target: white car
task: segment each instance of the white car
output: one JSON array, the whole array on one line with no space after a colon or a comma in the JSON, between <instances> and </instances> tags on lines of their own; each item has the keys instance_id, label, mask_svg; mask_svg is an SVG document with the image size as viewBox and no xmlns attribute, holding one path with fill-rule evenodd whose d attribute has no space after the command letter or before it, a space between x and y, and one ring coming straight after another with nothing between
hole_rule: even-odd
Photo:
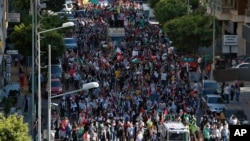
<instances>
[{"instance_id":1,"label":"white car","mask_svg":"<svg viewBox=\"0 0 250 141\"><path fill-rule=\"evenodd\" d=\"M249 63L243 63L239 64L235 66L234 66L231 68L238 69L246 69L250 68L250 67Z\"/></svg>"},{"instance_id":2,"label":"white car","mask_svg":"<svg viewBox=\"0 0 250 141\"><path fill-rule=\"evenodd\" d=\"M207 111L208 112L213 112L220 113L225 109L226 109L225 101L223 99L220 95L210 94L211 95L207 95L203 97L202 98L202 109Z\"/></svg>"}]
</instances>

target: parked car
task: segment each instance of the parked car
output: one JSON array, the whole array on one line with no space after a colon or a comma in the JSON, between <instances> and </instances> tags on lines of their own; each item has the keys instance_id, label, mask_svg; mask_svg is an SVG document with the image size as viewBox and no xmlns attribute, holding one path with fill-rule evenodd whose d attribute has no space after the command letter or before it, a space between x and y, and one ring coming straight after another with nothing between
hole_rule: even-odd
<instances>
[{"instance_id":1,"label":"parked car","mask_svg":"<svg viewBox=\"0 0 250 141\"><path fill-rule=\"evenodd\" d=\"M250 64L248 63L243 63L239 64L231 68L238 69L246 69L250 68Z\"/></svg>"},{"instance_id":2,"label":"parked car","mask_svg":"<svg viewBox=\"0 0 250 141\"><path fill-rule=\"evenodd\" d=\"M61 64L54 64L56 65L51 65L51 76L57 78L61 78L62 72L63 71L62 68Z\"/></svg>"},{"instance_id":3,"label":"parked car","mask_svg":"<svg viewBox=\"0 0 250 141\"><path fill-rule=\"evenodd\" d=\"M63 93L63 86L60 79L58 78L52 78L51 81L51 95L58 95ZM47 82L45 94L45 97L48 97L48 83L50 82Z\"/></svg>"},{"instance_id":4,"label":"parked car","mask_svg":"<svg viewBox=\"0 0 250 141\"><path fill-rule=\"evenodd\" d=\"M75 38L64 38L65 45L67 50L73 49L77 49L78 48L77 41Z\"/></svg>"},{"instance_id":5,"label":"parked car","mask_svg":"<svg viewBox=\"0 0 250 141\"><path fill-rule=\"evenodd\" d=\"M221 89L219 83L215 80L204 80L202 81L201 96L212 94L219 94L221 93Z\"/></svg>"},{"instance_id":6,"label":"parked car","mask_svg":"<svg viewBox=\"0 0 250 141\"><path fill-rule=\"evenodd\" d=\"M241 124L249 124L248 118L244 110L242 109L224 109L223 112L225 116L227 121L228 121L229 124L231 124L230 122L230 118L232 115L236 116L238 120L240 123Z\"/></svg>"},{"instance_id":7,"label":"parked car","mask_svg":"<svg viewBox=\"0 0 250 141\"><path fill-rule=\"evenodd\" d=\"M250 57L246 57L242 62L243 63L250 63Z\"/></svg>"},{"instance_id":8,"label":"parked car","mask_svg":"<svg viewBox=\"0 0 250 141\"><path fill-rule=\"evenodd\" d=\"M72 11L74 7L72 3L72 1L66 1L64 5L63 3L63 7L62 11L71 12Z\"/></svg>"},{"instance_id":9,"label":"parked car","mask_svg":"<svg viewBox=\"0 0 250 141\"><path fill-rule=\"evenodd\" d=\"M220 113L225 109L226 109L225 101L223 99L220 95L216 95L212 94L211 95L207 95L201 98L202 101L201 102L202 109L208 112L213 112Z\"/></svg>"},{"instance_id":10,"label":"parked car","mask_svg":"<svg viewBox=\"0 0 250 141\"><path fill-rule=\"evenodd\" d=\"M180 63L181 67L186 67L187 63L189 66L190 71L196 71L196 70L198 66L197 57L193 55L183 55L180 60Z\"/></svg>"}]
</instances>

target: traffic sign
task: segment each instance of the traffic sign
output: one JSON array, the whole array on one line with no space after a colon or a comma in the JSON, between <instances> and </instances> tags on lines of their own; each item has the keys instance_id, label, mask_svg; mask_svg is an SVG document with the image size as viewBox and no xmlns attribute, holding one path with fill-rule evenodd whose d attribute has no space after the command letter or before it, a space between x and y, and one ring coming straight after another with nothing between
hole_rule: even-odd
<instances>
[{"instance_id":1,"label":"traffic sign","mask_svg":"<svg viewBox=\"0 0 250 141\"><path fill-rule=\"evenodd\" d=\"M238 45L238 36L236 35L224 35L224 45L227 46L234 46Z\"/></svg>"}]
</instances>

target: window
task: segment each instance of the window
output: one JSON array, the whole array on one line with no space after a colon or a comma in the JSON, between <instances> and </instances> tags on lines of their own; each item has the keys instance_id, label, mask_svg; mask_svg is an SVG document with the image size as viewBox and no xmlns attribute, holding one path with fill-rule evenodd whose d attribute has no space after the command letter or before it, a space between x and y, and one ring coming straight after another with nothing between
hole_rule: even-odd
<instances>
[{"instance_id":1,"label":"window","mask_svg":"<svg viewBox=\"0 0 250 141\"><path fill-rule=\"evenodd\" d=\"M56 81L51 81L51 87L60 87L61 85L60 81L54 80Z\"/></svg>"},{"instance_id":2,"label":"window","mask_svg":"<svg viewBox=\"0 0 250 141\"><path fill-rule=\"evenodd\" d=\"M183 133L169 133L169 141L182 141L184 139L184 135L186 134Z\"/></svg>"},{"instance_id":3,"label":"window","mask_svg":"<svg viewBox=\"0 0 250 141\"><path fill-rule=\"evenodd\" d=\"M224 103L223 99L219 97L209 97L208 99L208 103L213 104L220 104Z\"/></svg>"},{"instance_id":4,"label":"window","mask_svg":"<svg viewBox=\"0 0 250 141\"><path fill-rule=\"evenodd\" d=\"M206 82L203 84L204 86L203 85L204 89L218 89L219 87L217 83L210 83Z\"/></svg>"}]
</instances>

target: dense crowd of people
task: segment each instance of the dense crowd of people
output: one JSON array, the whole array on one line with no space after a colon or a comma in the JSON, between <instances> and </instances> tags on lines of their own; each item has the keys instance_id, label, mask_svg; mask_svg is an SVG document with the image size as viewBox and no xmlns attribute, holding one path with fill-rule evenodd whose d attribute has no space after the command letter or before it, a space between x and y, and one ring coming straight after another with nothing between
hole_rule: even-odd
<instances>
[{"instance_id":1,"label":"dense crowd of people","mask_svg":"<svg viewBox=\"0 0 250 141\"><path fill-rule=\"evenodd\" d=\"M62 63L63 71L62 80L65 90L72 89L79 89L81 85L90 82L99 82L100 88L92 89L75 94L62 97L59 106L52 111L52 129L56 131L56 138L76 141L80 140L89 141L147 141L145 140L155 141L160 140L161 134L159 127L166 121L173 121L182 122L189 130L190 136L190 140L194 141L204 138L204 141L218 141L221 139L224 141L228 140L228 127L224 117L213 113L209 114L205 112L199 122L196 120L200 111L200 100L197 95L199 94L199 81L190 82L188 69L180 66L179 62L180 56L176 55L175 51L166 35L162 31L159 25L153 25L148 23L145 14L138 4L126 1L126 2L115 3L105 6L88 4L80 8L81 12L74 12L79 24L75 35L79 40L78 52L71 51L67 51ZM117 38L107 37L108 29L111 25L117 27L125 28L125 36Z\"/></svg>"}]
</instances>

